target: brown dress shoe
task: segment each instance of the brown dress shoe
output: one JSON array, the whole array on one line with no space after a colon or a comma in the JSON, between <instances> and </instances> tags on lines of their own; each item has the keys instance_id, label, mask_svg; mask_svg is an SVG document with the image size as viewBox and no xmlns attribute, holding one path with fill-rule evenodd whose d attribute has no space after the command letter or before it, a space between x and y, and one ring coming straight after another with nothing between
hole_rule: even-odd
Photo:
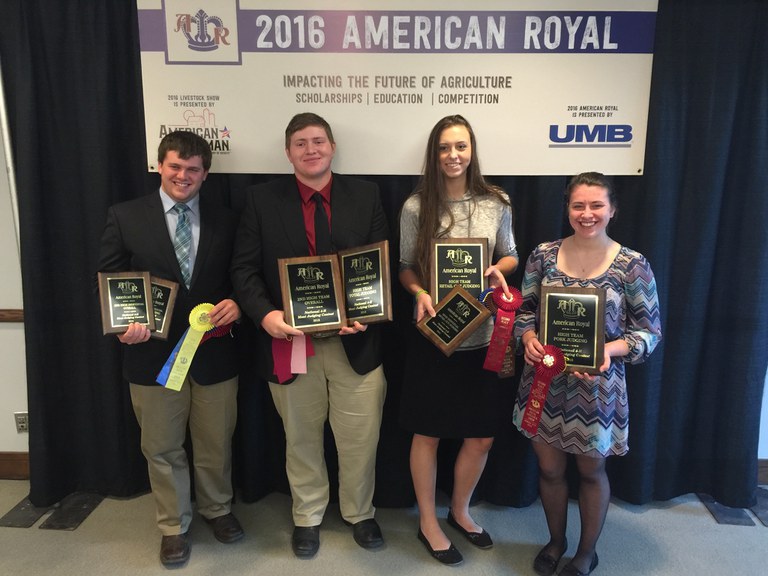
<instances>
[{"instance_id":1,"label":"brown dress shoe","mask_svg":"<svg viewBox=\"0 0 768 576\"><path fill-rule=\"evenodd\" d=\"M231 513L211 519L205 519L207 523L211 526L214 533L215 538L222 543L231 543L240 540L244 535L244 531L236 517Z\"/></svg>"},{"instance_id":2,"label":"brown dress shoe","mask_svg":"<svg viewBox=\"0 0 768 576\"><path fill-rule=\"evenodd\" d=\"M181 564L187 561L190 555L190 546L187 538L187 534L179 534L181 535L162 536L161 544L160 557L161 563L167 566Z\"/></svg>"}]
</instances>

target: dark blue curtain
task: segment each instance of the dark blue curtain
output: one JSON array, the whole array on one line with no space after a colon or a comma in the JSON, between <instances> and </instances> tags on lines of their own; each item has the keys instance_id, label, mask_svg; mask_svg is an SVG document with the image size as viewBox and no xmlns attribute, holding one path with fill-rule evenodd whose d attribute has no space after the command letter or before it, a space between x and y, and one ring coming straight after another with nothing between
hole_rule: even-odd
<instances>
[{"instance_id":1,"label":"dark blue curtain","mask_svg":"<svg viewBox=\"0 0 768 576\"><path fill-rule=\"evenodd\" d=\"M644 175L616 178L621 213L609 232L616 240L644 253L654 268L662 305L664 341L647 363L628 370L631 413L630 454L608 461L614 495L633 503L668 499L688 492L703 492L730 506L750 506L756 501L758 432L768 341L768 128L768 4L760 1L659 1L645 169ZM146 173L136 7L133 1L4 0L0 54L19 195L30 422L31 501L48 506L76 490L124 496L147 490L145 463L138 447L138 431L120 370L120 351L113 338L102 338L93 274L107 206L156 189L158 177ZM241 328L242 369L235 469L239 495L252 501L272 490L285 490L282 429L263 385L254 375L248 344L254 327L246 322ZM382 506L408 506L414 502L408 469L409 438L397 427L403 331L408 322L409 298L394 282L395 321L387 327L386 371L390 383L379 454L376 502ZM567 234L561 194L568 177L497 177L492 178L509 192L516 212L515 230L522 260L537 243ZM497 439L476 497L501 505L524 506L536 499L536 466L529 444L509 426ZM244 187L272 176L214 174L202 192L235 207L242 206ZM415 177L368 176L380 185L386 210L394 229L399 207L415 183ZM440 470L448 473L456 447L448 442L442 449ZM583 170L601 170L598 163Z\"/></svg>"}]
</instances>

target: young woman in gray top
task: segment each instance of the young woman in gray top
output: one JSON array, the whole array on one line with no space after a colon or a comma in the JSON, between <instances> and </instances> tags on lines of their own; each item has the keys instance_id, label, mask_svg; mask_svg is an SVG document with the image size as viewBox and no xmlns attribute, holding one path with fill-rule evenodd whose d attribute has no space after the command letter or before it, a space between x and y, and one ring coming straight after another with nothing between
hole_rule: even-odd
<instances>
[{"instance_id":1,"label":"young woman in gray top","mask_svg":"<svg viewBox=\"0 0 768 576\"><path fill-rule=\"evenodd\" d=\"M414 328L410 335L403 387L400 420L403 427L413 432L410 463L420 518L418 537L433 557L444 564L459 564L463 557L443 531L437 519L435 505L436 457L440 438L463 439L454 468L454 487L447 522L473 544L481 548L490 548L493 540L471 517L468 508L471 496L483 471L496 431L510 416L504 407L511 406L513 392L511 381L498 378L497 374L482 368L493 325L492 318L485 323L450 356L446 357ZM430 241L434 238L487 238L495 261L485 272L490 287L501 286L507 292L505 277L514 271L518 263L512 227L511 207L504 191L485 182L480 170L474 133L465 118L455 115L443 118L433 128L428 141L422 177L416 189L403 206L400 222L400 283L415 299L415 321L434 313L433 300L426 288L430 285L429 264Z\"/></svg>"}]
</instances>

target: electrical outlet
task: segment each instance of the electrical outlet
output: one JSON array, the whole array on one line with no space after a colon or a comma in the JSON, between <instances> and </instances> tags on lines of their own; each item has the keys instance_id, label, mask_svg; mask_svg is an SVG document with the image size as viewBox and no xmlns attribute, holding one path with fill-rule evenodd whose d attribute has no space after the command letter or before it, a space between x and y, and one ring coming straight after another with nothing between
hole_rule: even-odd
<instances>
[{"instance_id":1,"label":"electrical outlet","mask_svg":"<svg viewBox=\"0 0 768 576\"><path fill-rule=\"evenodd\" d=\"M25 433L29 432L28 412L15 412L14 415L17 433Z\"/></svg>"}]
</instances>

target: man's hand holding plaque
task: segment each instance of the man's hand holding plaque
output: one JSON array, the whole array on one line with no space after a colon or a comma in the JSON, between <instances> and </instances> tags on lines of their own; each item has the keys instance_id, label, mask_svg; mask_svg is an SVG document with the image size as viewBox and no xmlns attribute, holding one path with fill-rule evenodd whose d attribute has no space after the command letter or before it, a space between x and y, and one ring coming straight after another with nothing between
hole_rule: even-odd
<instances>
[{"instance_id":1,"label":"man's hand holding plaque","mask_svg":"<svg viewBox=\"0 0 768 576\"><path fill-rule=\"evenodd\" d=\"M337 331L341 334L363 331L368 324L392 320L388 241L341 251L337 254L307 257L279 259L279 269L286 324L307 333Z\"/></svg>"},{"instance_id":2,"label":"man's hand holding plaque","mask_svg":"<svg viewBox=\"0 0 768 576\"><path fill-rule=\"evenodd\" d=\"M103 334L123 334L134 324L140 325L151 331L155 329L155 323L150 276L149 272L129 271L121 272L98 272L98 282ZM134 327L134 332L140 330Z\"/></svg>"},{"instance_id":3,"label":"man's hand holding plaque","mask_svg":"<svg viewBox=\"0 0 768 576\"><path fill-rule=\"evenodd\" d=\"M337 331L347 324L338 259L335 254L326 255L281 259L278 262L285 318L287 324L306 333Z\"/></svg>"}]
</instances>

